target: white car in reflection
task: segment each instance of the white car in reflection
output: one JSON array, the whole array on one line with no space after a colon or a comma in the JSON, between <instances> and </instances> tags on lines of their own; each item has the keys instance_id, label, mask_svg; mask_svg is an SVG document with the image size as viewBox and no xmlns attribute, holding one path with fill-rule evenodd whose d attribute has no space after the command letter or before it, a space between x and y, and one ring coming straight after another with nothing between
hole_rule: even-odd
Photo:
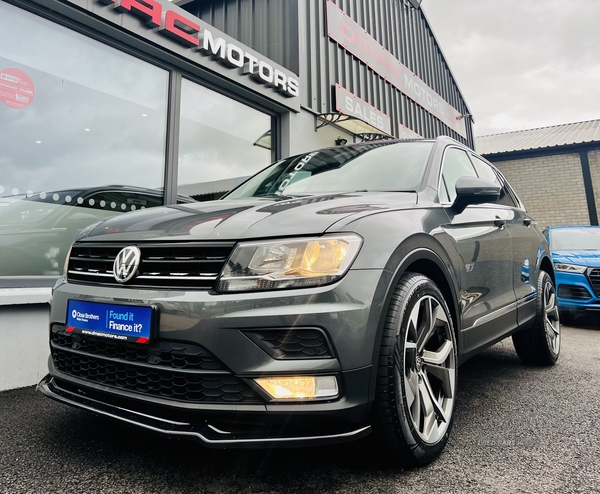
<instances>
[{"instance_id":1,"label":"white car in reflection","mask_svg":"<svg viewBox=\"0 0 600 494\"><path fill-rule=\"evenodd\" d=\"M126 212L163 205L163 194L161 190L119 185L109 185L95 188L75 189L38 193L26 196L10 196L0 199L6 203L0 209L0 276L57 276L61 273L65 257L76 234L84 228L105 218ZM178 195L178 203L196 202L187 196Z\"/></svg>"}]
</instances>

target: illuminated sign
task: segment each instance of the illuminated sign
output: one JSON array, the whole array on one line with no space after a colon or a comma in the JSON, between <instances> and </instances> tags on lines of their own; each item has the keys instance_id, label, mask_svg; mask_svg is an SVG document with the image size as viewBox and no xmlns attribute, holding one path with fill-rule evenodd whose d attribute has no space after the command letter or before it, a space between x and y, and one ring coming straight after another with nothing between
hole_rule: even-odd
<instances>
[{"instance_id":1,"label":"illuminated sign","mask_svg":"<svg viewBox=\"0 0 600 494\"><path fill-rule=\"evenodd\" d=\"M78 5L135 34L160 45L198 65L202 65L210 70L260 92L272 99L276 99L286 106L298 111L300 107L299 98L300 91L298 79L296 75L198 18L166 0L98 0L105 8L98 9L94 2L82 2L78 0L66 0L74 4ZM144 28L140 30L139 20ZM139 21L132 21L136 17Z\"/></svg>"},{"instance_id":2,"label":"illuminated sign","mask_svg":"<svg viewBox=\"0 0 600 494\"><path fill-rule=\"evenodd\" d=\"M363 62L374 71L409 97L461 136L467 137L464 119L459 119L461 113L454 108L381 45L357 23L330 1L327 1L327 24L329 37Z\"/></svg>"}]
</instances>

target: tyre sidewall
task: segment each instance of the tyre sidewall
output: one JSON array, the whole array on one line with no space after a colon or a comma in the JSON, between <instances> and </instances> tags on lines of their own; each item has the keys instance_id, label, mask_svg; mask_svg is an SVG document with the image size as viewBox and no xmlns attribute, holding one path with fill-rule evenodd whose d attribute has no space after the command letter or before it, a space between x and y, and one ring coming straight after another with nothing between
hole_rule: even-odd
<instances>
[{"instance_id":1,"label":"tyre sidewall","mask_svg":"<svg viewBox=\"0 0 600 494\"><path fill-rule=\"evenodd\" d=\"M404 435L403 439L409 447L417 463L426 464L438 456L444 448L449 436L453 421L453 413L451 413L447 429L440 439L434 443L426 443L419 435L413 423L408 406L406 396L405 381L401 378L400 387L396 386L393 391L394 395L394 403L398 412L398 422L399 428L398 433ZM415 306L423 296L429 295L434 297L443 308L449 321L449 330L452 339L455 364L457 360L456 340L449 310L440 291L432 281L425 277L419 277L418 281L415 282L403 300L396 301L399 305L399 313L396 336L396 342L399 346L401 362L401 369L403 374L405 366L405 348L407 325L407 319ZM401 389L401 396L396 396L397 388ZM455 383L456 381L457 365L455 365Z\"/></svg>"}]
</instances>

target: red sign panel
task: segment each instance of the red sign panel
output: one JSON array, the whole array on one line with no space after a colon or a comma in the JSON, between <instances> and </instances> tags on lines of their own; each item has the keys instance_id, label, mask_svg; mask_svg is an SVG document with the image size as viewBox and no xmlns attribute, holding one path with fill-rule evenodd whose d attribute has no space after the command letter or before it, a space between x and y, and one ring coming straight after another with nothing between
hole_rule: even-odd
<instances>
[{"instance_id":1,"label":"red sign panel","mask_svg":"<svg viewBox=\"0 0 600 494\"><path fill-rule=\"evenodd\" d=\"M356 117L368 123L372 126L383 131L388 134L392 134L391 125L391 120L389 116L372 106L340 85L336 83L336 110L344 114Z\"/></svg>"},{"instance_id":2,"label":"red sign panel","mask_svg":"<svg viewBox=\"0 0 600 494\"><path fill-rule=\"evenodd\" d=\"M11 108L21 109L27 107L32 103L35 96L35 89L32 79L24 72L15 68L7 68L0 71L0 101Z\"/></svg>"},{"instance_id":3,"label":"red sign panel","mask_svg":"<svg viewBox=\"0 0 600 494\"><path fill-rule=\"evenodd\" d=\"M327 15L328 35L350 53L358 58L379 75L453 130L466 138L466 131L464 119L460 119L461 113L454 108L381 45L357 23L330 1L327 2Z\"/></svg>"}]
</instances>

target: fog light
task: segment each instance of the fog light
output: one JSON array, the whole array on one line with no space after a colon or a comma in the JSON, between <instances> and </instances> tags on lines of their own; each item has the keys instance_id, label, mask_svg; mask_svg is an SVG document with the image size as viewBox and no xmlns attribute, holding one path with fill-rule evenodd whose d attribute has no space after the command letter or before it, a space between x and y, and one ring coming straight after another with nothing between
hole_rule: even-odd
<instances>
[{"instance_id":1,"label":"fog light","mask_svg":"<svg viewBox=\"0 0 600 494\"><path fill-rule=\"evenodd\" d=\"M338 388L337 381L335 376L294 376L292 377L281 377L261 378L255 379L258 385L262 387L273 399L288 400L308 399L323 398L330 398L338 396Z\"/></svg>"}]
</instances>

